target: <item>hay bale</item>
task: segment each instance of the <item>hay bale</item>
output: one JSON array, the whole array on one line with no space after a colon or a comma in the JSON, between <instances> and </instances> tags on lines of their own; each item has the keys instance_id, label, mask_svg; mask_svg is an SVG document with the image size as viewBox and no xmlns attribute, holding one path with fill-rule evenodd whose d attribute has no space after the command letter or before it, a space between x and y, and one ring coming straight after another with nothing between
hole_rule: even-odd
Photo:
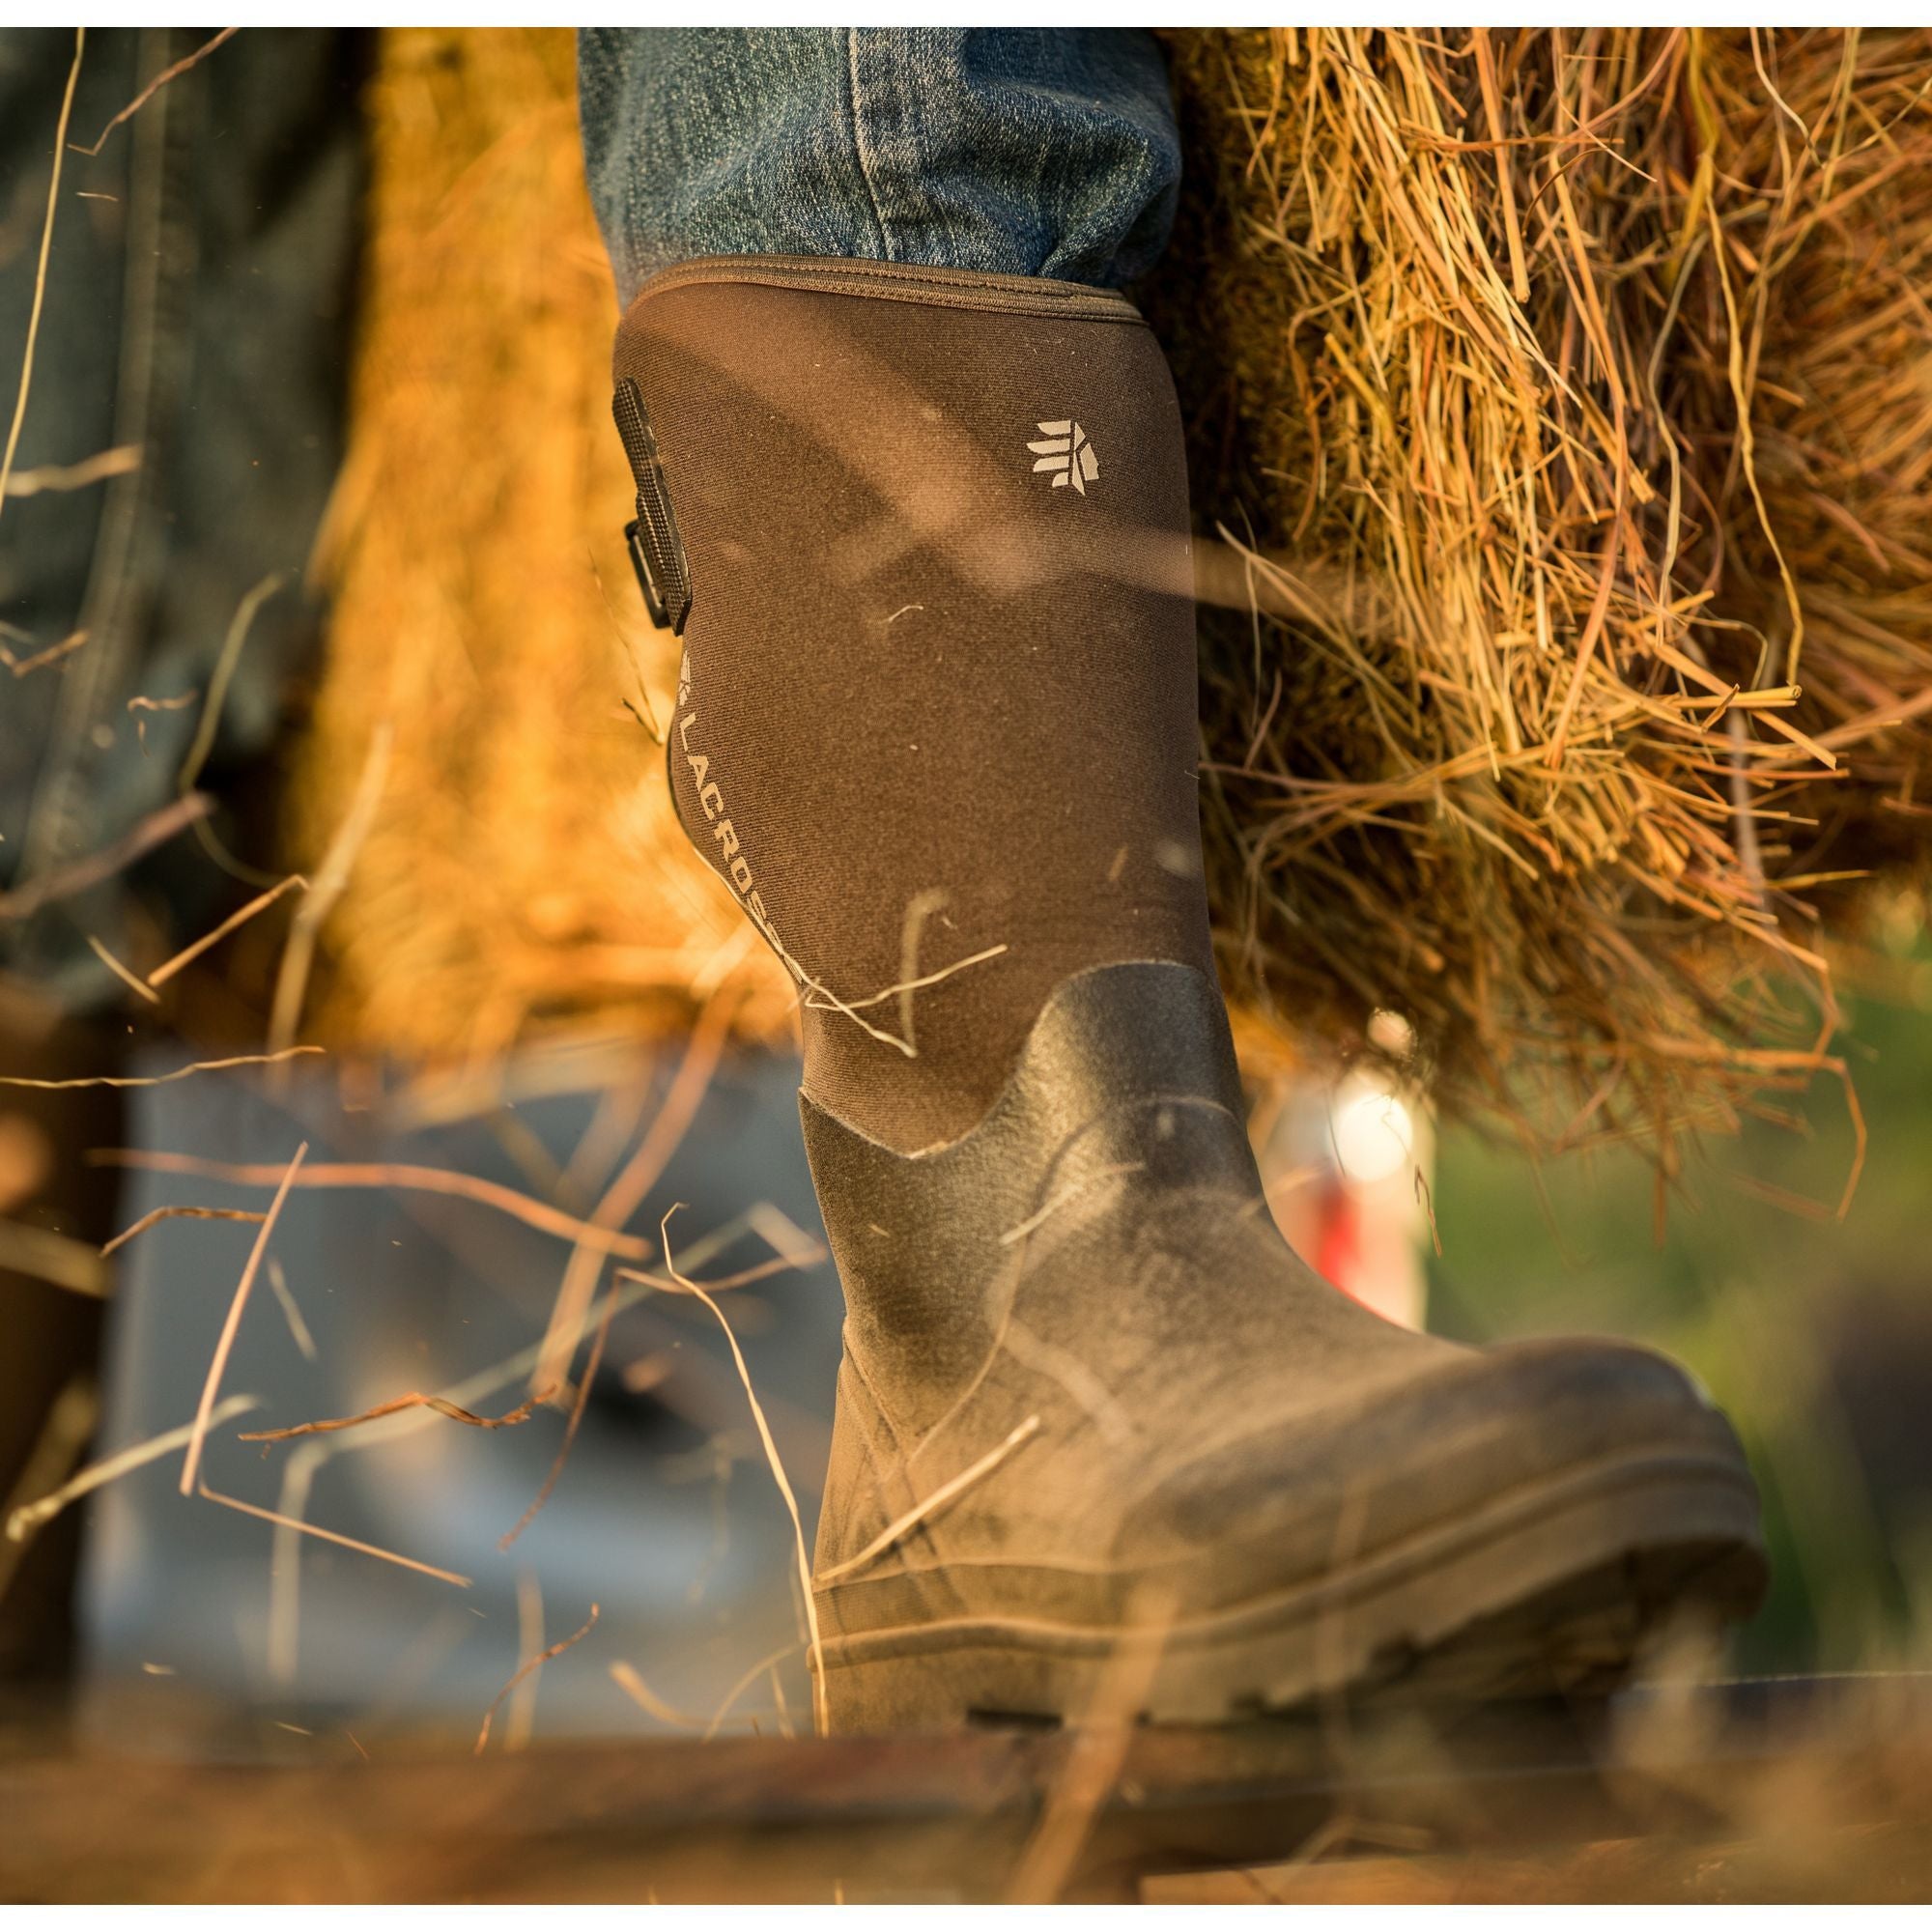
<instances>
[{"instance_id":1,"label":"hay bale","mask_svg":"<svg viewBox=\"0 0 1932 1932\"><path fill-rule=\"evenodd\" d=\"M1208 30L1170 35L1191 170L1174 250L1145 297L1175 360L1191 432L1197 513L1219 575L1254 590L1258 612L1204 617L1205 815L1224 978L1255 1026L1342 1058L1379 1052L1378 1009L1409 1020L1419 1073L1448 1108L1502 1114L1546 1145L1734 1124L1759 1094L1815 1071L1833 1010L1816 912L1855 910L1834 871L1917 865L1925 846L1916 776L1932 721L1932 572L1927 568L1932 315L1916 290L1932 229L1932 37L1535 29L1511 34ZM614 537L627 482L604 412L611 295L580 179L564 35L440 31L387 34L378 88L374 256L350 471L334 525L335 639L303 784L302 841L312 849L342 813L373 718L396 719L397 775L336 925L333 1015L342 1032L421 1051L487 1052L545 1016L588 1013L665 1025L723 980L747 987L754 1028L781 1026L785 989L670 821L657 753L620 710L619 630L663 715L672 660L638 616Z\"/></svg>"},{"instance_id":2,"label":"hay bale","mask_svg":"<svg viewBox=\"0 0 1932 1932\"><path fill-rule=\"evenodd\" d=\"M741 1029L782 1032L791 1005L782 973L750 935L729 895L676 832L660 749L632 709L668 719L677 654L640 609L620 534L633 486L610 418L609 357L617 306L588 200L577 133L573 38L567 30L385 30L368 100L375 164L348 459L317 559L335 596L327 663L293 789L292 843L313 867L347 815L378 724L393 729L386 789L334 920L318 990L321 1036L412 1055L488 1057L533 1028L561 1023L668 1031L720 984L742 991Z\"/></svg>"},{"instance_id":3,"label":"hay bale","mask_svg":"<svg viewBox=\"0 0 1932 1932\"><path fill-rule=\"evenodd\" d=\"M1171 37L1196 180L1154 312L1181 365L1201 515L1276 560L1266 573L1299 617L1205 632L1208 823L1224 971L1235 993L1349 1054L1366 1051L1376 1008L1406 1014L1440 1098L1515 1119L1546 1145L1735 1124L1754 1095L1815 1070L1833 1011L1812 903L1837 850L1884 822L1925 740L1883 724L1925 692L1932 628L1922 561L1929 312L1911 288L1932 221L1926 194L1932 47L1925 36L1548 30L1511 33L1195 32ZM1922 842L1892 837L1886 858L1917 861Z\"/></svg>"}]
</instances>

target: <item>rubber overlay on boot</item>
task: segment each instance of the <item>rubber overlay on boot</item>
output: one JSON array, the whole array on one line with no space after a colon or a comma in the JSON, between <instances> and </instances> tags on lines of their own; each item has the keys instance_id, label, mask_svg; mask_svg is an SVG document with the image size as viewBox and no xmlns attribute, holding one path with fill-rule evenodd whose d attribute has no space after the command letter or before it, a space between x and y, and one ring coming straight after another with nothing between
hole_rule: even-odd
<instances>
[{"instance_id":1,"label":"rubber overlay on boot","mask_svg":"<svg viewBox=\"0 0 1932 1932\"><path fill-rule=\"evenodd\" d=\"M901 1156L800 1096L808 1152L848 1300L846 1354L818 1545L818 1597L829 1669L895 1672L850 1706L899 1721L921 1717L928 1692L1014 1711L1068 1695L1156 1587L1174 1627L1174 1671L1160 1696L1196 1717L1299 1692L1331 1665L1348 1678L1382 1651L1404 1655L1592 1575L1627 1633L1658 1605L1693 1591L1730 1616L1748 1610L1765 1584L1755 1491L1732 1431L1679 1367L1650 1350L1612 1341L1552 1339L1475 1350L1388 1323L1313 1275L1275 1231L1253 1161L1224 1009L1213 981L1191 968L1151 961L1095 967L1055 989L1007 1084L971 1134L923 1155ZM906 1662L964 1648L982 1660L917 1688ZM1320 1643L1321 1606L1348 1608L1347 1643Z\"/></svg>"},{"instance_id":2,"label":"rubber overlay on boot","mask_svg":"<svg viewBox=\"0 0 1932 1932\"><path fill-rule=\"evenodd\" d=\"M880 1377L903 1387L916 1413L946 1398L981 1365L998 1324L986 1302L1022 1254L1016 1230L1040 1231L1039 1215L1130 1172L1138 1189L1211 1191L1231 1215L1252 1210L1263 1198L1225 1008L1216 985L1194 969L1156 963L1121 964L1083 972L1065 982L1038 1017L1020 1063L977 1129L956 1143L909 1158L856 1131L802 1092L799 1105L812 1178L848 1303L848 1333Z\"/></svg>"}]
</instances>

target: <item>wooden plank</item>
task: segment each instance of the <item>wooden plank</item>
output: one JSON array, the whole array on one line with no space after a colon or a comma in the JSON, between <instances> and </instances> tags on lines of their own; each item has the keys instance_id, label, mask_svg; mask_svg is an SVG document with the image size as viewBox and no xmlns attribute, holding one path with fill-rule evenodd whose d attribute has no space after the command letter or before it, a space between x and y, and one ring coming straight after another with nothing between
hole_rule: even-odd
<instances>
[{"instance_id":1,"label":"wooden plank","mask_svg":"<svg viewBox=\"0 0 1932 1932\"><path fill-rule=\"evenodd\" d=\"M1066 1734L1007 1730L883 1739L642 1740L469 1758L467 1737L443 1748L383 1747L365 1763L339 1733L279 1742L329 1761L285 1764L0 1755L0 1897L55 1900L350 1900L999 1898L1068 1759ZM1258 1895L1254 1880L1295 1896L1637 1896L1776 1895L1784 1882L1890 1898L1923 1882L1924 1868L1898 1854L1900 1833L1932 1844L1932 1685L1901 1678L1795 1687L1730 1687L1621 1702L1587 1719L1548 1706L1343 1714L1223 1729L1137 1732L1117 1783L1094 1814L1068 1894L1085 1897Z\"/></svg>"},{"instance_id":2,"label":"wooden plank","mask_svg":"<svg viewBox=\"0 0 1932 1932\"><path fill-rule=\"evenodd\" d=\"M1151 1877L1141 1882L1141 1899L1156 1904L1492 1904L1915 1903L1932 1899L1932 1833L1920 1823L1866 1826L1715 1843L1663 1837L1604 1840L1512 1857L1484 1852L1324 1859L1303 1863Z\"/></svg>"}]
</instances>

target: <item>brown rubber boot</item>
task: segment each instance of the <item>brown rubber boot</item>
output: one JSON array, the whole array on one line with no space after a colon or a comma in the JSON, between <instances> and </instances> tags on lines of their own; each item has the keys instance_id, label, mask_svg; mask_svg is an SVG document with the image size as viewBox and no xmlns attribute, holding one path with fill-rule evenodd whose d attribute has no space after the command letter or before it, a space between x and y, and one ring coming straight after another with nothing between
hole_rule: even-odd
<instances>
[{"instance_id":1,"label":"brown rubber boot","mask_svg":"<svg viewBox=\"0 0 1932 1932\"><path fill-rule=\"evenodd\" d=\"M1164 1634L1143 1708L1153 1719L1212 1721L1415 1671L1456 1694L1560 1690L1613 1679L1657 1613L1695 1598L1716 1617L1747 1614L1764 1588L1755 1490L1733 1432L1682 1371L1650 1350L1603 1341L1562 1339L1473 1350L1392 1325L1321 1281L1286 1246L1269 1216L1243 1124L1240 1092L1217 990L1191 968L1152 964L1099 967L1062 985L1039 1019L1014 1076L982 1123L954 1146L908 1160L804 1103L808 1149L849 1303L836 1435L817 1545L817 1596L829 1713L844 1728L923 1724L980 1712L1065 1715L1082 1709L1129 1618L1157 1620Z\"/></svg>"},{"instance_id":2,"label":"brown rubber boot","mask_svg":"<svg viewBox=\"0 0 1932 1932\"><path fill-rule=\"evenodd\" d=\"M1765 1583L1754 1486L1733 1433L1681 1370L1647 1350L1605 1341L1538 1342L1476 1351L1392 1326L1321 1281L1283 1243L1261 1192L1208 941L1196 802L1197 733L1185 483L1174 393L1156 344L1125 300L1071 285L856 263L741 258L690 264L645 287L618 333L616 412L639 482L633 554L653 612L686 638L669 764L683 822L800 983L806 1139L849 1312L814 1581L827 1707L841 1730L1079 1713L1124 1639L1149 1643L1138 1707L1153 1719L1209 1721L1401 1676L1468 1694L1589 1684L1624 1667L1649 1621L1670 1607L1747 1614Z\"/></svg>"}]
</instances>

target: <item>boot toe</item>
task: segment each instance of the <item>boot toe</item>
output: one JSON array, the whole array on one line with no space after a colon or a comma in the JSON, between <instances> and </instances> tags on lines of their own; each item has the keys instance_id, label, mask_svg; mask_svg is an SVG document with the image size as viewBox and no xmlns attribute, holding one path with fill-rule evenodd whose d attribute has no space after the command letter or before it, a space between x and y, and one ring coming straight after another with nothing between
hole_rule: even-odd
<instances>
[{"instance_id":1,"label":"boot toe","mask_svg":"<svg viewBox=\"0 0 1932 1932\"><path fill-rule=\"evenodd\" d=\"M1605 1340L1558 1339L1509 1344L1454 1357L1416 1377L1279 1416L1262 1415L1149 1486L1123 1515L1118 1555L1126 1568L1158 1568L1182 1578L1194 1611L1209 1613L1349 1569L1382 1564L1542 1520L1558 1526L1587 1501L1640 1489L1658 1497L1715 1486L1738 1498L1738 1522L1755 1521L1755 1491L1735 1434L1696 1381L1675 1362L1646 1348ZM1710 1513L1691 1510L1686 1518L1659 1504L1655 1534L1668 1540ZM1605 1552L1578 1545L1577 1562Z\"/></svg>"}]
</instances>

